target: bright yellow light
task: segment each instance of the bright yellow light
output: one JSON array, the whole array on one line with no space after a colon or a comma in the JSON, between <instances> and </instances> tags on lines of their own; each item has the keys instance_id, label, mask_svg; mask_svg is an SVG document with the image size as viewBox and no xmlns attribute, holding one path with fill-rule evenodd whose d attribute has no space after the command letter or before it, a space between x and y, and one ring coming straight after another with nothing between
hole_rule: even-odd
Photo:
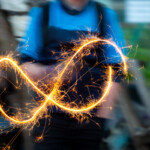
<instances>
[{"instance_id":1,"label":"bright yellow light","mask_svg":"<svg viewBox=\"0 0 150 150\"><path fill-rule=\"evenodd\" d=\"M61 84L61 81L62 77L70 64L71 64L75 57L85 48L89 45L92 44L99 42L103 42L107 44L112 45L120 55L122 59L122 61L124 65L124 71L127 72L127 64L125 58L123 54L116 44L111 41L106 39L94 38L92 39L86 39L81 46L77 48L76 52L74 54L67 63L64 68L61 72L56 83L55 83L54 87L52 91L49 95L46 94L38 88L35 84L23 71L16 62L16 61L8 57L5 57L0 59L0 63L8 63L21 74L22 78L25 79L34 90L43 96L44 96L45 99L41 106L36 109L33 113L32 117L29 119L25 120L17 119L16 117L12 117L7 114L4 110L2 106L0 106L0 111L4 117L12 122L12 123L17 124L26 124L34 122L39 116L42 112L48 105L52 105L52 104L70 113L72 113L79 114L84 112L88 112L94 108L101 103L109 92L109 91L111 87L113 71L111 66L108 67L109 73L107 78L108 80L107 86L106 86L103 94L101 98L94 102L89 102L89 104L84 105L79 108L80 107L71 107L71 105L61 102L61 101L54 98L58 91Z\"/></svg>"}]
</instances>

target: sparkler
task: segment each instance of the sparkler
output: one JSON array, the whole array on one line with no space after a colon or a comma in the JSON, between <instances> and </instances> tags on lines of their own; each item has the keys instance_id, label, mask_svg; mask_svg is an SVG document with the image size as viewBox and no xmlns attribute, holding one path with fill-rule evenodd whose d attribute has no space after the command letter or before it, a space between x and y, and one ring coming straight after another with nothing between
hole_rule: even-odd
<instances>
[{"instance_id":1,"label":"sparkler","mask_svg":"<svg viewBox=\"0 0 150 150\"><path fill-rule=\"evenodd\" d=\"M21 68L17 63L16 61L11 58L7 57L0 58L0 64L6 63L11 65L13 68L17 70L25 81L38 93L42 95L45 99L43 103L38 107L35 109L32 115L29 119L24 120L16 118L17 117L12 117L7 114L3 108L3 106L0 106L0 111L3 116L14 124L20 125L23 124L29 124L35 122L40 115L44 111L46 107L50 105L54 105L60 108L65 111L70 113L81 114L86 112L87 113L94 108L100 104L108 94L111 87L112 82L113 70L111 66L108 67L108 74L107 81L108 79L107 86L103 89L105 89L103 93L102 97L97 100L93 102L89 102L89 103L85 105L85 104L80 107L76 106L72 106L68 103L61 102L60 100L63 96L58 99L56 99L58 92L59 89L62 83L61 80L66 71L75 58L79 53L82 53L83 49L87 48L89 45L99 43L97 42L102 42L106 44L108 44L114 47L116 51L120 54L124 66L123 67L124 72L127 73L127 65L125 57L122 52L120 48L113 42L109 40L105 39L98 38L96 37L92 37L94 38L83 40L82 46L77 47L75 52L70 58L63 69L60 73L58 79L54 85L54 87L50 94L45 94L34 82L34 81L29 78L27 74L25 74L23 70Z\"/></svg>"}]
</instances>

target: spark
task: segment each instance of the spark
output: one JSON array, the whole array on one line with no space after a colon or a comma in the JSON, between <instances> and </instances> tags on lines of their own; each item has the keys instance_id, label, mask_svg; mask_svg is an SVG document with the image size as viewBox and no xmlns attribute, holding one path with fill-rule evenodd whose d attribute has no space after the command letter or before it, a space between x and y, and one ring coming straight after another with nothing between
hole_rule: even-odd
<instances>
[{"instance_id":1,"label":"spark","mask_svg":"<svg viewBox=\"0 0 150 150\"><path fill-rule=\"evenodd\" d=\"M120 48L113 42L109 40L95 37L95 38L88 39L84 40L84 41L81 46L77 47L75 53L70 58L63 69L60 73L58 79L54 85L54 87L50 94L45 94L34 82L34 81L29 78L29 77L21 68L17 63L16 61L11 58L7 57L0 58L0 63L9 63L13 68L17 70L20 74L34 90L40 94L45 98L43 103L37 108L35 109L31 118L25 120L19 119L15 117L12 117L7 114L3 108L4 107L0 105L0 111L4 117L10 121L14 124L28 124L33 122L36 121L39 116L44 112L46 107L53 104L54 105L60 108L65 111L69 112L70 113L81 114L86 112L87 113L88 112L103 102L104 99L108 94L110 90L112 83L113 70L111 66L108 67L108 70L107 85L104 89L104 91L102 97L97 100L93 102L89 102L89 103L85 105L85 104L80 107L76 106L72 106L68 103L69 104L60 101L60 98L61 100L63 96L62 95L59 99L58 97L59 93L58 95L59 87L61 86L62 82L62 78L69 66L73 61L77 55L83 51L83 49L87 47L91 44L93 44L99 42L103 42L107 44L112 45L120 55L122 59L122 61L124 65L124 72L127 73L127 65L125 57L122 52Z\"/></svg>"},{"instance_id":2,"label":"spark","mask_svg":"<svg viewBox=\"0 0 150 150\"><path fill-rule=\"evenodd\" d=\"M36 137L36 140L35 140L37 143L43 141L44 137L43 134L41 135Z\"/></svg>"}]
</instances>

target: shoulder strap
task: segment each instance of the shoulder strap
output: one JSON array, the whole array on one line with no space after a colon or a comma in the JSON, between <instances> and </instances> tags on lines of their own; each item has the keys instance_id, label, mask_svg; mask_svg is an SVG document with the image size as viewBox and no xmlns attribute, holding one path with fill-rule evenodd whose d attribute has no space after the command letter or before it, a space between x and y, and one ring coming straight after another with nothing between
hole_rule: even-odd
<instances>
[{"instance_id":1,"label":"shoulder strap","mask_svg":"<svg viewBox=\"0 0 150 150\"><path fill-rule=\"evenodd\" d=\"M49 21L50 9L50 2L46 3L45 3L42 8L43 8L43 36L44 42L47 36L48 26Z\"/></svg>"},{"instance_id":2,"label":"shoulder strap","mask_svg":"<svg viewBox=\"0 0 150 150\"><path fill-rule=\"evenodd\" d=\"M99 27L101 34L100 32L100 36L104 38L105 36L105 28L104 30L105 22L105 18L104 7L106 7L102 4L98 2L96 2L96 5L98 16Z\"/></svg>"},{"instance_id":3,"label":"shoulder strap","mask_svg":"<svg viewBox=\"0 0 150 150\"><path fill-rule=\"evenodd\" d=\"M50 2L41 2L37 4L37 6L43 9L43 37L44 45L47 38L48 25L49 21L50 9Z\"/></svg>"},{"instance_id":4,"label":"shoulder strap","mask_svg":"<svg viewBox=\"0 0 150 150\"><path fill-rule=\"evenodd\" d=\"M44 46L47 38L48 26L49 21L50 9L50 2L43 4L42 9L43 7L43 36Z\"/></svg>"}]
</instances>

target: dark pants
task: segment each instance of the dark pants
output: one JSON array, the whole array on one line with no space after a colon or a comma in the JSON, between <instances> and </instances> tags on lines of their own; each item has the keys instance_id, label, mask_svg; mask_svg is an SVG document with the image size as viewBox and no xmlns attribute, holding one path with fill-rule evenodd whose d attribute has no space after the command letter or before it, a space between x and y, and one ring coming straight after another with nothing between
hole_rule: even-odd
<instances>
[{"instance_id":1,"label":"dark pants","mask_svg":"<svg viewBox=\"0 0 150 150\"><path fill-rule=\"evenodd\" d=\"M46 120L40 120L40 126L35 128L33 131L34 139L36 139L42 134L44 129L44 139L40 142L38 142L34 143L34 150L99 150L99 146L101 142L103 136L104 124L104 120L99 118L93 117L81 123L75 119L71 118L67 115L63 114L53 114L49 125L44 126L49 123L47 122L46 124Z\"/></svg>"}]
</instances>

